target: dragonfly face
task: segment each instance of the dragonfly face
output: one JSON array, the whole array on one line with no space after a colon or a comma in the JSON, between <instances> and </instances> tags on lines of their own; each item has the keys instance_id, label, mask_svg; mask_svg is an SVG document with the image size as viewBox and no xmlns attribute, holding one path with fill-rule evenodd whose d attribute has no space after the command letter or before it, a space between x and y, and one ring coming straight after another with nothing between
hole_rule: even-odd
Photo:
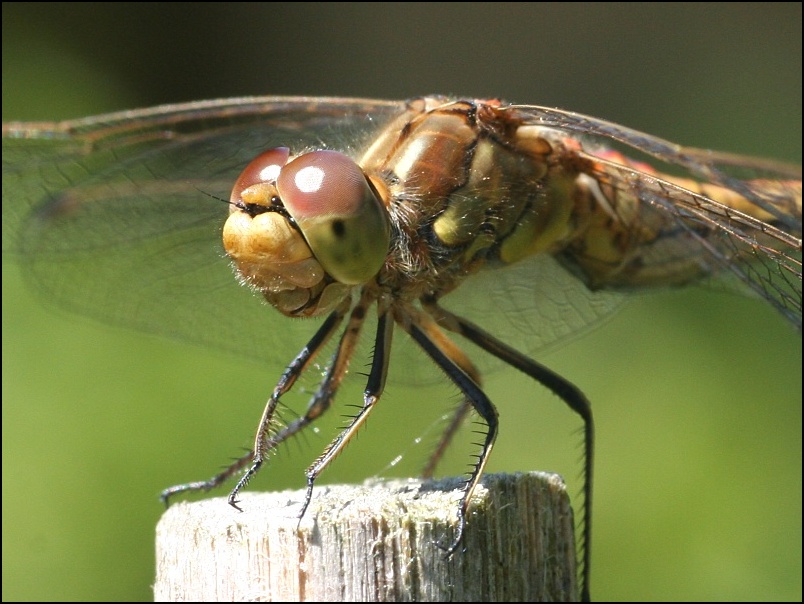
<instances>
[{"instance_id":1,"label":"dragonfly face","mask_svg":"<svg viewBox=\"0 0 804 604\"><path fill-rule=\"evenodd\" d=\"M288 316L319 316L332 310L349 293L349 286L368 281L379 272L388 253L390 230L387 211L357 164L342 153L326 150L307 153L290 160L287 147L264 152L248 166L237 180L231 196L231 213L223 229L224 246L243 281L261 292L272 305Z\"/></svg>"},{"instance_id":2,"label":"dragonfly face","mask_svg":"<svg viewBox=\"0 0 804 604\"><path fill-rule=\"evenodd\" d=\"M508 339L450 309L450 300L482 282L509 279L531 285L534 307L545 304L540 287L567 287L581 308L595 309L555 328L533 348L569 334L608 309L605 291L680 284L721 275L765 300L797 327L801 325L801 169L773 162L683 148L602 120L542 107L429 97L405 103L344 99L245 99L173 106L50 125L4 125L4 246L17 255L28 273L55 300L116 321L217 346L234 347L244 316L231 309L240 305L253 322L254 298L238 290L222 256L229 255L239 279L288 316L326 316L291 360L269 399L251 451L211 480L166 489L164 499L182 491L211 488L244 470L230 498L230 504L277 445L310 425L330 407L345 376L371 307L377 312L374 354L361 411L307 471L309 487L360 427L382 394L389 365L391 338L397 325L439 366L465 397L451 425L458 426L474 410L487 428L459 506L457 548L471 491L477 484L497 434L497 411L480 387L480 370L453 340L459 335L557 393L585 422L586 511L591 509L593 429L589 403L577 388L509 344ZM339 333L335 352L305 414L285 425L278 422L275 408L327 342ZM658 162L653 167L601 146L605 141L620 143ZM455 432L447 430L424 474L430 474ZM327 135L348 131L352 137L339 151L328 147ZM664 172L661 163L687 171L682 177ZM584 543L591 543L591 522L586 517ZM585 550L584 585L588 586L589 558ZM752 171L749 178L737 177L735 169Z\"/></svg>"}]
</instances>

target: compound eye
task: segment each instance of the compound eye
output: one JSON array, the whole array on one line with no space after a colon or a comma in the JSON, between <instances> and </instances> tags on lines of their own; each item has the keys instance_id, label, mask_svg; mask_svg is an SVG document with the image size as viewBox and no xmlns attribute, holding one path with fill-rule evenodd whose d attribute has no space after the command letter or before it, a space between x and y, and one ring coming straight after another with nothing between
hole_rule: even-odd
<instances>
[{"instance_id":1,"label":"compound eye","mask_svg":"<svg viewBox=\"0 0 804 604\"><path fill-rule=\"evenodd\" d=\"M374 277L384 265L390 242L390 224L386 207L369 184L361 168L349 157L339 152L324 150L303 154L282 167L276 181L276 186L285 208L295 221L317 259L328 273L339 282L352 285L362 283Z\"/></svg>"},{"instance_id":2,"label":"compound eye","mask_svg":"<svg viewBox=\"0 0 804 604\"><path fill-rule=\"evenodd\" d=\"M276 147L263 152L250 162L239 176L233 187L229 202L233 204L252 203L259 203L263 205L269 205L269 200L265 203L256 202L247 194L248 201L243 199L243 192L255 185L274 184L283 166L287 163L290 153L288 147Z\"/></svg>"}]
</instances>

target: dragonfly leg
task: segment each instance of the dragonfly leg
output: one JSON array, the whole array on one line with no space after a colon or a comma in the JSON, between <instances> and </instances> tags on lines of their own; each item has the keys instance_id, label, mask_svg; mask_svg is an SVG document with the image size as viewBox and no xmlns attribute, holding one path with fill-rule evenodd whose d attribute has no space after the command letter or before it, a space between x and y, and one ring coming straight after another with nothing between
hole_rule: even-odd
<instances>
[{"instance_id":1,"label":"dragonfly leg","mask_svg":"<svg viewBox=\"0 0 804 604\"><path fill-rule=\"evenodd\" d=\"M422 479L428 479L433 477L436 468L453 439L465 420L472 407L471 403L468 399L464 398L459 406L454 412L449 424L442 434L441 438L438 443L421 473Z\"/></svg>"},{"instance_id":2,"label":"dragonfly leg","mask_svg":"<svg viewBox=\"0 0 804 604\"><path fill-rule=\"evenodd\" d=\"M237 459L229 465L221 472L209 479L204 481L199 481L172 486L163 490L160 495L160 500L164 503L166 507L169 507L171 498L179 493L192 492L207 492L219 486L238 473L250 464L254 456L253 451L249 450L246 454Z\"/></svg>"},{"instance_id":3,"label":"dragonfly leg","mask_svg":"<svg viewBox=\"0 0 804 604\"><path fill-rule=\"evenodd\" d=\"M392 337L393 323L389 318L387 306L380 304L378 308L378 323L371 369L364 393L364 402L362 407L349 423L307 470L307 491L299 518L300 521L311 501L314 484L319 475L342 450L365 421L384 390L388 367ZM332 399L345 373L357 342L371 297L364 295L354 310L340 342L333 365L315 397L327 402Z\"/></svg>"},{"instance_id":4,"label":"dragonfly leg","mask_svg":"<svg viewBox=\"0 0 804 604\"><path fill-rule=\"evenodd\" d=\"M455 410L449 424L445 430L422 472L422 478L432 478L438 464L460 428L473 407L472 403L468 398L464 397L461 403ZM466 354L442 333L437 330L432 330L430 335L448 355L478 386L482 386L482 379L479 371Z\"/></svg>"},{"instance_id":5,"label":"dragonfly leg","mask_svg":"<svg viewBox=\"0 0 804 604\"><path fill-rule=\"evenodd\" d=\"M494 406L482 390L480 386L464 368L475 369L462 351L446 336L432 318L409 307L406 312L395 318L434 362L445 372L447 376L458 388L474 410L478 413L486 425L483 442L478 444L481 449L465 483L458 511L458 524L455 536L449 546L444 548L448 556L454 553L460 544L466 524L466 517L471 496L481 477L498 432L498 415Z\"/></svg>"},{"instance_id":6,"label":"dragonfly leg","mask_svg":"<svg viewBox=\"0 0 804 604\"><path fill-rule=\"evenodd\" d=\"M263 464L268 453L293 434L286 434L287 427L272 437L271 432L274 428L274 416L280 397L290 389L330 338L342 321L348 308L348 300L338 308L332 312L307 344L286 368L267 403L258 428L254 448L236 460L219 473L207 480L172 486L161 492L160 499L168 506L170 498L177 494L186 492L209 491L219 486L246 468L248 469L228 498L229 503L238 509L236 495Z\"/></svg>"},{"instance_id":7,"label":"dragonfly leg","mask_svg":"<svg viewBox=\"0 0 804 604\"><path fill-rule=\"evenodd\" d=\"M546 367L500 341L474 324L444 309L433 299L422 300L423 308L445 329L463 336L487 352L516 368L543 385L559 397L576 413L581 417L584 424L584 451L583 486L584 504L581 523L582 533L580 545L583 553L581 577L582 581L582 597L585 602L590 600L589 586L591 545L591 527L594 444L594 427L591 406L587 398L575 385Z\"/></svg>"},{"instance_id":8,"label":"dragonfly leg","mask_svg":"<svg viewBox=\"0 0 804 604\"><path fill-rule=\"evenodd\" d=\"M255 440L253 462L234 487L228 498L229 504L239 510L237 495L260 469L266 460L269 453L291 434L286 434L280 441L276 436L287 431L283 430L277 434L271 435L274 428L274 417L280 396L289 390L329 339L340 324L349 306L348 297L336 310L332 312L307 345L288 366L274 390L266 406L259 424Z\"/></svg>"}]
</instances>

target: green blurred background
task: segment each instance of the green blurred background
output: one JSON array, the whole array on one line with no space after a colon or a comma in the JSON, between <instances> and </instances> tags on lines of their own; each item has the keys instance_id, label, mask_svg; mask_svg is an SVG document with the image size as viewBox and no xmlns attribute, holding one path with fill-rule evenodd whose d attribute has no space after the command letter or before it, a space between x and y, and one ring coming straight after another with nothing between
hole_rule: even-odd
<instances>
[{"instance_id":1,"label":"green blurred background","mask_svg":"<svg viewBox=\"0 0 804 604\"><path fill-rule=\"evenodd\" d=\"M801 162L801 3L767 4L444 3L428 4L63 3L3 3L3 119L60 119L169 102L252 94L303 94L401 98L436 92L559 106L613 120L682 143ZM593 401L598 431L592 594L598 600L801 600L801 338L766 305L741 297L692 289L657 294L634 300L600 328L539 359L577 383ZM3 262L3 352L3 600L150 600L154 569L154 527L162 511L156 494L167 485L206 477L249 442L277 370L195 347L112 328L47 309L22 286L17 266ZM580 438L574 418L551 396L509 371L490 375L487 389L500 410L501 434L487 471L556 470L578 491ZM449 387L414 392L393 384L366 429L322 478L322 482L360 481L369 476L413 473L427 454L411 445L457 397ZM333 434L326 429L294 443L254 482L254 489L302 488L302 471ZM463 472L470 450L459 447L441 470L448 474ZM399 453L406 463L390 472L382 469Z\"/></svg>"}]
</instances>

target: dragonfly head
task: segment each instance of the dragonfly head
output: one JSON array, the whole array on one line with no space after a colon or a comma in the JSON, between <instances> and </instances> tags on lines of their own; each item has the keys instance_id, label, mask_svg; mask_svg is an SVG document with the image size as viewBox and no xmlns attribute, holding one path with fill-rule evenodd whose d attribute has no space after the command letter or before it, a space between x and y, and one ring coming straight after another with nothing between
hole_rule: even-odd
<instances>
[{"instance_id":1,"label":"dragonfly head","mask_svg":"<svg viewBox=\"0 0 804 604\"><path fill-rule=\"evenodd\" d=\"M283 313L295 316L313 316L326 313L346 296L351 287L371 280L382 269L390 243L390 225L387 209L359 166L349 156L333 151L314 151L292 158L288 148L278 147L262 153L249 164L237 179L230 198L230 214L223 231L224 246L243 281L261 291L266 298Z\"/></svg>"}]
</instances>

